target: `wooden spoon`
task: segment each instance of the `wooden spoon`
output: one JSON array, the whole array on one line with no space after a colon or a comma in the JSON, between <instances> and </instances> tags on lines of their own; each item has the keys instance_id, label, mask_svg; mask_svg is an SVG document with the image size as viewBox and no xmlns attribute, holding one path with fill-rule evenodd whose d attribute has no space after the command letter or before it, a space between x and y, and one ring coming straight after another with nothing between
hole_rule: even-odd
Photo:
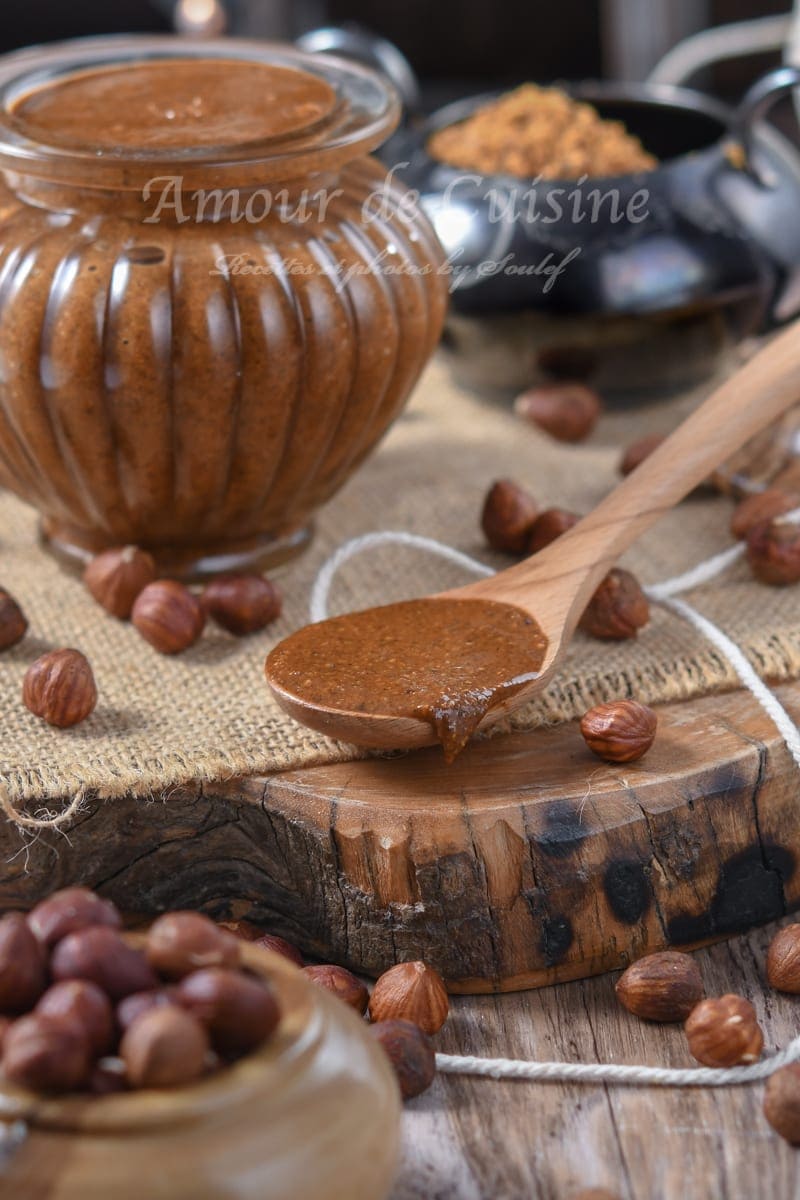
<instances>
[{"instance_id":1,"label":"wooden spoon","mask_svg":"<svg viewBox=\"0 0 800 1200\"><path fill-rule=\"evenodd\" d=\"M800 322L781 334L724 383L586 517L551 545L522 562L491 577L431 598L480 599L505 602L533 616L549 641L540 673L487 712L479 726L484 728L527 701L550 680L559 663L586 605L604 576L624 551L666 512L708 477L716 467L800 398ZM431 745L437 738L430 721L416 717L391 715L380 711L380 694L374 697L376 712L355 711L318 704L292 692L275 674L268 659L267 679L279 704L297 720L328 735L358 745L397 749Z\"/></svg>"}]
</instances>

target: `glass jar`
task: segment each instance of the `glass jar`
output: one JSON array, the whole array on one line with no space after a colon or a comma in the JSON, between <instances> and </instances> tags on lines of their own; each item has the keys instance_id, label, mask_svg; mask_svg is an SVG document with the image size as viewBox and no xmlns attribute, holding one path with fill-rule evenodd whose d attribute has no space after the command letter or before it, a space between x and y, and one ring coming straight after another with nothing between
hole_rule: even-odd
<instances>
[{"instance_id":1,"label":"glass jar","mask_svg":"<svg viewBox=\"0 0 800 1200\"><path fill-rule=\"evenodd\" d=\"M269 566L297 552L309 540L311 516L346 480L397 416L439 338L448 293L442 250L414 200L369 153L395 128L399 103L389 84L367 68L269 43L124 36L67 43L5 56L0 67L0 482L39 509L45 543L76 562L112 545L135 543L155 554L161 573L182 577Z\"/></svg>"}]
</instances>

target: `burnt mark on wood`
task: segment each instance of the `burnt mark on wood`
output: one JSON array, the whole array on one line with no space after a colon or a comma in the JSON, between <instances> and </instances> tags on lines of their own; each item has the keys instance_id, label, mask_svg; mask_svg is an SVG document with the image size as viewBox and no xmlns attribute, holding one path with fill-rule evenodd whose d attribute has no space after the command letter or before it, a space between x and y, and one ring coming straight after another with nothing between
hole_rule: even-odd
<instances>
[{"instance_id":1,"label":"burnt mark on wood","mask_svg":"<svg viewBox=\"0 0 800 1200\"><path fill-rule=\"evenodd\" d=\"M542 923L542 934L539 947L546 966L551 967L557 965L566 957L574 938L573 928L570 919L564 915L547 916Z\"/></svg>"},{"instance_id":2,"label":"burnt mark on wood","mask_svg":"<svg viewBox=\"0 0 800 1200\"><path fill-rule=\"evenodd\" d=\"M783 885L796 873L796 859L793 852L775 843L751 846L723 862L717 890L707 913L697 914L681 912L670 919L667 926L667 934L671 944L685 944L720 934L739 932L781 916L787 911Z\"/></svg>"},{"instance_id":3,"label":"burnt mark on wood","mask_svg":"<svg viewBox=\"0 0 800 1200\"><path fill-rule=\"evenodd\" d=\"M535 835L535 843L542 853L550 857L560 859L570 857L579 847L588 834L582 820L579 808L573 803L567 800L559 800L548 805L543 815L544 829Z\"/></svg>"},{"instance_id":4,"label":"burnt mark on wood","mask_svg":"<svg viewBox=\"0 0 800 1200\"><path fill-rule=\"evenodd\" d=\"M608 904L614 916L622 923L632 925L641 920L650 908L653 898L644 865L638 859L616 859L607 866L603 876L603 887Z\"/></svg>"},{"instance_id":5,"label":"burnt mark on wood","mask_svg":"<svg viewBox=\"0 0 800 1200\"><path fill-rule=\"evenodd\" d=\"M537 948L542 964L548 968L557 965L566 958L575 939L575 935L572 920L560 910L559 900L557 909L551 908L552 897L545 886L523 891L522 895L527 905L532 918L541 931Z\"/></svg>"}]
</instances>

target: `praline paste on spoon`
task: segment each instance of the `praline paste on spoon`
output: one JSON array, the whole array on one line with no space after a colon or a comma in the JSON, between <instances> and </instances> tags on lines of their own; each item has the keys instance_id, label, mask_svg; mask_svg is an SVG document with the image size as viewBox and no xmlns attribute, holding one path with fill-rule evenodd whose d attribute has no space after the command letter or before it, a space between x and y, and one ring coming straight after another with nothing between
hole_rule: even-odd
<instances>
[{"instance_id":1,"label":"praline paste on spoon","mask_svg":"<svg viewBox=\"0 0 800 1200\"><path fill-rule=\"evenodd\" d=\"M306 704L347 712L420 719L431 723L450 763L464 747L487 713L537 676L544 660L548 640L532 616L513 605L485 599L440 597L408 601L350 614L305 627L275 648L267 658L267 675L274 684Z\"/></svg>"}]
</instances>

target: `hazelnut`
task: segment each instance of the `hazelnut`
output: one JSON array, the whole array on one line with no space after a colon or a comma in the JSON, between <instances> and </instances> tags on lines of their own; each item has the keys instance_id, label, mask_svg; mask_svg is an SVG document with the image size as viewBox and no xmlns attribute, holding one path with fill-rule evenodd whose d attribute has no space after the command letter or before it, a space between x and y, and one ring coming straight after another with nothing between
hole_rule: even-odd
<instances>
[{"instance_id":1,"label":"hazelnut","mask_svg":"<svg viewBox=\"0 0 800 1200\"><path fill-rule=\"evenodd\" d=\"M56 983L45 992L36 1005L35 1013L71 1021L81 1027L88 1038L91 1051L97 1057L107 1053L113 1045L115 1032L114 1014L108 997L97 985L85 980L74 979Z\"/></svg>"},{"instance_id":2,"label":"hazelnut","mask_svg":"<svg viewBox=\"0 0 800 1200\"><path fill-rule=\"evenodd\" d=\"M492 485L485 498L481 518L481 526L487 542L492 549L503 552L522 555L525 551L529 532L537 515L537 506L531 495L512 480L502 478Z\"/></svg>"},{"instance_id":3,"label":"hazelnut","mask_svg":"<svg viewBox=\"0 0 800 1200\"><path fill-rule=\"evenodd\" d=\"M265 950L278 954L292 962L300 968L304 967L304 958L297 947L277 935L264 935L255 940L255 944Z\"/></svg>"},{"instance_id":4,"label":"hazelnut","mask_svg":"<svg viewBox=\"0 0 800 1200\"><path fill-rule=\"evenodd\" d=\"M131 993L156 989L159 984L156 976L144 955L126 943L114 929L102 926L91 926L67 935L56 945L51 958L51 972L55 980L84 979L95 983L113 1000L119 1000Z\"/></svg>"},{"instance_id":5,"label":"hazelnut","mask_svg":"<svg viewBox=\"0 0 800 1200\"><path fill-rule=\"evenodd\" d=\"M93 558L85 569L83 577L86 587L95 600L112 615L124 620L129 619L134 602L142 590L156 578L156 565L151 555L135 546L130 545L120 548L110 549Z\"/></svg>"},{"instance_id":6,"label":"hazelnut","mask_svg":"<svg viewBox=\"0 0 800 1200\"><path fill-rule=\"evenodd\" d=\"M685 1029L691 1054L704 1065L723 1068L757 1061L763 1049L763 1036L752 1004L741 996L728 994L718 998L709 998L702 1001L694 1008L685 1023Z\"/></svg>"},{"instance_id":7,"label":"hazelnut","mask_svg":"<svg viewBox=\"0 0 800 1200\"><path fill-rule=\"evenodd\" d=\"M146 991L136 992L127 995L118 1005L116 1011L116 1019L120 1028L124 1031L143 1013L157 1007L163 1007L180 1003L178 992L174 986Z\"/></svg>"},{"instance_id":8,"label":"hazelnut","mask_svg":"<svg viewBox=\"0 0 800 1200\"><path fill-rule=\"evenodd\" d=\"M337 996L349 1006L362 1015L366 1012L369 999L368 990L358 978L343 967L331 964L306 966L302 971L312 982Z\"/></svg>"},{"instance_id":9,"label":"hazelnut","mask_svg":"<svg viewBox=\"0 0 800 1200\"><path fill-rule=\"evenodd\" d=\"M171 980L178 980L203 967L219 967L234 968L239 964L240 954L239 941L231 934L200 913L188 911L174 911L159 917L149 929L145 949L146 956L152 967L162 976Z\"/></svg>"},{"instance_id":10,"label":"hazelnut","mask_svg":"<svg viewBox=\"0 0 800 1200\"><path fill-rule=\"evenodd\" d=\"M76 649L60 649L42 655L27 670L23 683L22 701L30 711L50 724L60 728L68 728L82 721L94 710L97 700L97 691L91 666L85 656Z\"/></svg>"},{"instance_id":11,"label":"hazelnut","mask_svg":"<svg viewBox=\"0 0 800 1200\"><path fill-rule=\"evenodd\" d=\"M248 635L263 629L280 615L282 608L282 597L278 588L270 580L258 575L229 575L216 578L207 585L201 596L201 603L207 615L223 628L237 636Z\"/></svg>"},{"instance_id":12,"label":"hazelnut","mask_svg":"<svg viewBox=\"0 0 800 1200\"><path fill-rule=\"evenodd\" d=\"M626 476L631 473L661 445L665 439L665 435L659 434L650 434L640 438L628 446L624 452L619 464L619 471L621 475Z\"/></svg>"},{"instance_id":13,"label":"hazelnut","mask_svg":"<svg viewBox=\"0 0 800 1200\"><path fill-rule=\"evenodd\" d=\"M235 971L218 968L212 968L198 971L182 980L177 989L181 1006L191 1013L209 1029L215 1048L223 1052L247 1051L264 1042L274 1031L280 1019L280 1010L271 988L265 983Z\"/></svg>"},{"instance_id":14,"label":"hazelnut","mask_svg":"<svg viewBox=\"0 0 800 1200\"><path fill-rule=\"evenodd\" d=\"M435 1034L443 1025L449 1012L449 1000L443 980L437 971L423 962L418 961L395 965L380 976L375 985L369 1003L369 1013L372 1021L377 1022L394 1019L408 1020L417 1025L427 1034Z\"/></svg>"},{"instance_id":15,"label":"hazelnut","mask_svg":"<svg viewBox=\"0 0 800 1200\"><path fill-rule=\"evenodd\" d=\"M205 613L198 599L182 584L171 580L160 580L147 585L134 602L131 617L134 626L146 641L162 654L178 654L191 646L199 639L205 624Z\"/></svg>"},{"instance_id":16,"label":"hazelnut","mask_svg":"<svg viewBox=\"0 0 800 1200\"><path fill-rule=\"evenodd\" d=\"M694 961L689 955L674 951L663 951L643 957L626 969L615 985L616 996L628 1011L641 1018L663 1022L684 1021L703 996L704 991L700 973Z\"/></svg>"},{"instance_id":17,"label":"hazelnut","mask_svg":"<svg viewBox=\"0 0 800 1200\"><path fill-rule=\"evenodd\" d=\"M597 393L585 385L577 383L555 383L530 389L518 396L514 403L515 410L520 416L534 424L558 440L572 443L584 440L592 431L600 415L601 403Z\"/></svg>"},{"instance_id":18,"label":"hazelnut","mask_svg":"<svg viewBox=\"0 0 800 1200\"><path fill-rule=\"evenodd\" d=\"M433 1046L427 1034L411 1021L394 1019L375 1023L368 1026L369 1032L383 1048L393 1066L403 1099L410 1099L424 1092L432 1084L436 1071L436 1061Z\"/></svg>"},{"instance_id":19,"label":"hazelnut","mask_svg":"<svg viewBox=\"0 0 800 1200\"><path fill-rule=\"evenodd\" d=\"M189 1083L203 1075L209 1048L208 1034L202 1024L191 1014L174 1005L151 1009L141 1014L124 1033L120 1045L120 1055L125 1065L128 1082L138 1088L153 1088L175 1086Z\"/></svg>"},{"instance_id":20,"label":"hazelnut","mask_svg":"<svg viewBox=\"0 0 800 1200\"><path fill-rule=\"evenodd\" d=\"M748 496L738 504L731 520L730 530L733 536L740 539L746 538L750 531L755 527L787 513L800 506L800 495L791 495L777 488L770 488L762 492Z\"/></svg>"},{"instance_id":21,"label":"hazelnut","mask_svg":"<svg viewBox=\"0 0 800 1200\"><path fill-rule=\"evenodd\" d=\"M28 622L18 604L10 594L4 589L0 588L0 650L4 650L18 643L24 636L28 628Z\"/></svg>"},{"instance_id":22,"label":"hazelnut","mask_svg":"<svg viewBox=\"0 0 800 1200\"><path fill-rule=\"evenodd\" d=\"M576 514L560 508L551 508L543 511L534 522L531 528L526 549L529 555L537 552L553 542L579 522L580 517Z\"/></svg>"},{"instance_id":23,"label":"hazelnut","mask_svg":"<svg viewBox=\"0 0 800 1200\"><path fill-rule=\"evenodd\" d=\"M616 568L611 570L594 593L579 623L579 628L591 636L606 640L622 640L635 637L638 630L648 623L650 612L649 603L636 578L626 570Z\"/></svg>"},{"instance_id":24,"label":"hazelnut","mask_svg":"<svg viewBox=\"0 0 800 1200\"><path fill-rule=\"evenodd\" d=\"M800 994L800 924L795 923L787 926L777 932L770 943L767 954L766 966L767 978L771 987L779 991L794 994Z\"/></svg>"},{"instance_id":25,"label":"hazelnut","mask_svg":"<svg viewBox=\"0 0 800 1200\"><path fill-rule=\"evenodd\" d=\"M2 1067L4 1076L12 1083L35 1091L54 1092L73 1091L85 1085L89 1077L91 1066L89 1041L83 1028L62 1018L39 1013L34 1013L20 1018L9 1029L4 1040Z\"/></svg>"},{"instance_id":26,"label":"hazelnut","mask_svg":"<svg viewBox=\"0 0 800 1200\"><path fill-rule=\"evenodd\" d=\"M36 905L27 916L28 925L36 936L44 945L51 947L68 934L92 925L101 925L116 929L121 926L121 917L113 903L99 896L87 888L75 886L56 891Z\"/></svg>"},{"instance_id":27,"label":"hazelnut","mask_svg":"<svg viewBox=\"0 0 800 1200\"><path fill-rule=\"evenodd\" d=\"M627 763L641 758L650 748L655 737L657 722L656 713L649 707L632 700L624 700L598 705L588 711L581 720L580 727L582 735L591 751L606 761L616 763Z\"/></svg>"},{"instance_id":28,"label":"hazelnut","mask_svg":"<svg viewBox=\"0 0 800 1200\"><path fill-rule=\"evenodd\" d=\"M763 1103L764 1115L771 1126L780 1136L793 1145L800 1145L800 1063L795 1062L778 1069L767 1080Z\"/></svg>"},{"instance_id":29,"label":"hazelnut","mask_svg":"<svg viewBox=\"0 0 800 1200\"><path fill-rule=\"evenodd\" d=\"M800 524L777 520L755 526L748 534L746 541L747 559L754 577L760 581L775 586L783 586L800 582Z\"/></svg>"},{"instance_id":30,"label":"hazelnut","mask_svg":"<svg viewBox=\"0 0 800 1200\"><path fill-rule=\"evenodd\" d=\"M8 913L0 921L0 1013L13 1014L27 1011L36 1003L46 986L46 964L42 948L29 927L23 915L18 913Z\"/></svg>"}]
</instances>

